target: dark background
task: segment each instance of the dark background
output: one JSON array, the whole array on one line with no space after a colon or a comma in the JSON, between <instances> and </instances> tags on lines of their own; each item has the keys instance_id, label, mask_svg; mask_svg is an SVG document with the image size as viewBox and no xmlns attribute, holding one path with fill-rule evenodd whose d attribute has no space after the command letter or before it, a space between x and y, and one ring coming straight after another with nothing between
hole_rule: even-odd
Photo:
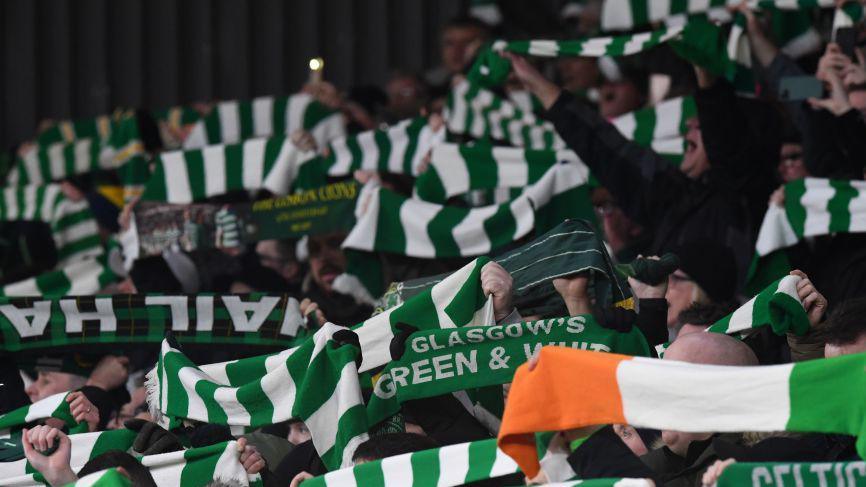
<instances>
[{"instance_id":1,"label":"dark background","mask_svg":"<svg viewBox=\"0 0 866 487\"><path fill-rule=\"evenodd\" d=\"M322 56L325 60L325 78L343 89L356 84L383 84L394 67L420 72L438 64L439 27L467 6L464 0L0 0L0 62L4 73L0 82L0 148L7 148L32 136L39 120L46 118L63 119L96 116L120 107L142 107L154 109L212 99L239 99L296 92L307 78L309 57Z\"/></svg>"}]
</instances>

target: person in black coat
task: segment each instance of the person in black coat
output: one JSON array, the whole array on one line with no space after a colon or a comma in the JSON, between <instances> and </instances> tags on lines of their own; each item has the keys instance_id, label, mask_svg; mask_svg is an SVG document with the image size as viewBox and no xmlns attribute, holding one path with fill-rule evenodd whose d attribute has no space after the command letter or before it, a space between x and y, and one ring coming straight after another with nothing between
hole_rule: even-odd
<instances>
[{"instance_id":1,"label":"person in black coat","mask_svg":"<svg viewBox=\"0 0 866 487\"><path fill-rule=\"evenodd\" d=\"M654 233L649 252L659 254L688 242L710 240L730 247L735 255L740 276L744 276L746 267L754 251L753 242L775 184L774 163L778 158L780 142L778 113L754 101L740 100L725 80L715 80L701 69L697 69L700 91L695 95L699 116L689 121L686 152L681 166L677 168L658 154L627 139L610 123L547 80L521 57L509 54L516 75L542 102L557 131L571 149L575 151L616 199L626 215ZM763 134L757 131L756 125L764 126Z\"/></svg>"}]
</instances>

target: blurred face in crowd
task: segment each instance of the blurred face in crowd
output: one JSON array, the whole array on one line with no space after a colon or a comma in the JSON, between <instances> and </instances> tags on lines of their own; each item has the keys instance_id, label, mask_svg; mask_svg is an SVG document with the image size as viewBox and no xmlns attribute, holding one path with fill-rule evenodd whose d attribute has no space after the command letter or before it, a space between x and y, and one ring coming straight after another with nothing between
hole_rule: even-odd
<instances>
[{"instance_id":1,"label":"blurred face in crowd","mask_svg":"<svg viewBox=\"0 0 866 487\"><path fill-rule=\"evenodd\" d=\"M409 118L418 115L424 102L424 87L416 77L403 75L391 78L386 85L386 93L388 97L388 110L391 115L399 119Z\"/></svg>"},{"instance_id":2,"label":"blurred face in crowd","mask_svg":"<svg viewBox=\"0 0 866 487\"><path fill-rule=\"evenodd\" d=\"M595 207L596 213L602 225L605 239L615 254L629 245L635 238L639 237L642 232L642 228L625 215L621 208L616 205L609 193L606 189L600 188L593 193L593 203Z\"/></svg>"},{"instance_id":3,"label":"blurred face in crowd","mask_svg":"<svg viewBox=\"0 0 866 487\"><path fill-rule=\"evenodd\" d=\"M686 273L678 269L668 277L668 287L665 297L668 303L667 325L670 329L674 329L677 325L677 318L680 312L685 309L694 302L701 302L705 301L704 292Z\"/></svg>"},{"instance_id":4,"label":"blurred face in crowd","mask_svg":"<svg viewBox=\"0 0 866 487\"><path fill-rule=\"evenodd\" d=\"M686 142L686 151L680 169L687 176L692 179L697 179L705 172L709 169L710 165L704 146L699 122L697 117L693 117L687 121L688 130L685 136Z\"/></svg>"},{"instance_id":5,"label":"blurred face in crowd","mask_svg":"<svg viewBox=\"0 0 866 487\"><path fill-rule=\"evenodd\" d=\"M801 144L795 143L783 143L781 147L780 156L780 161L778 167L778 171L783 182L786 183L804 178L808 176L803 159L803 148Z\"/></svg>"},{"instance_id":6,"label":"blurred face in crowd","mask_svg":"<svg viewBox=\"0 0 866 487\"><path fill-rule=\"evenodd\" d=\"M256 250L260 262L262 266L272 269L278 273L286 280L291 281L298 277L299 265L282 251L279 240L264 240L257 243Z\"/></svg>"},{"instance_id":7,"label":"blurred face in crowd","mask_svg":"<svg viewBox=\"0 0 866 487\"><path fill-rule=\"evenodd\" d=\"M287 439L291 444L297 445L305 442L311 440L311 434L304 423L299 421L296 421L289 424L289 431Z\"/></svg>"},{"instance_id":8,"label":"blurred face in crowd","mask_svg":"<svg viewBox=\"0 0 866 487\"><path fill-rule=\"evenodd\" d=\"M630 81L625 80L617 82L605 82L601 87L599 91L599 113L605 118L610 119L638 109L642 106L643 102L642 96L636 85Z\"/></svg>"},{"instance_id":9,"label":"blurred face in crowd","mask_svg":"<svg viewBox=\"0 0 866 487\"><path fill-rule=\"evenodd\" d=\"M594 86L598 80L599 72L595 58L577 57L563 57L556 60L556 68L563 88L574 93L585 91Z\"/></svg>"},{"instance_id":10,"label":"blurred face in crowd","mask_svg":"<svg viewBox=\"0 0 866 487\"><path fill-rule=\"evenodd\" d=\"M331 234L327 235L309 236L308 246L310 259L310 269L313 279L320 288L327 293L332 292L334 279L340 274L344 272L346 267L346 258L340 247L340 246L346 235L340 234Z\"/></svg>"},{"instance_id":11,"label":"blurred face in crowd","mask_svg":"<svg viewBox=\"0 0 866 487\"><path fill-rule=\"evenodd\" d=\"M456 74L461 72L472 53L468 52L471 45L484 41L484 34L482 30L476 27L467 26L465 27L451 27L446 29L443 33L441 50L442 62L444 66L450 74Z\"/></svg>"},{"instance_id":12,"label":"blurred face in crowd","mask_svg":"<svg viewBox=\"0 0 866 487\"><path fill-rule=\"evenodd\" d=\"M113 420L108 423L108 429L119 429L124 427L124 421L138 417L150 418L149 413L137 413L140 407L146 403L146 387L138 387L130 393L131 400L122 406L119 412Z\"/></svg>"},{"instance_id":13,"label":"blurred face in crowd","mask_svg":"<svg viewBox=\"0 0 866 487\"><path fill-rule=\"evenodd\" d=\"M70 391L81 387L86 383L86 378L78 375L60 372L47 372L39 371L36 380L28 386L25 390L31 401L35 402L55 394Z\"/></svg>"},{"instance_id":14,"label":"blurred face in crowd","mask_svg":"<svg viewBox=\"0 0 866 487\"><path fill-rule=\"evenodd\" d=\"M854 342L843 344L831 344L829 343L825 344L824 351L825 357L829 358L844 355L860 353L866 351L866 334L861 334Z\"/></svg>"},{"instance_id":15,"label":"blurred face in crowd","mask_svg":"<svg viewBox=\"0 0 866 487\"><path fill-rule=\"evenodd\" d=\"M639 435L634 427L627 425L614 425L613 430L622 440L636 456L641 456L648 453L648 447Z\"/></svg>"}]
</instances>

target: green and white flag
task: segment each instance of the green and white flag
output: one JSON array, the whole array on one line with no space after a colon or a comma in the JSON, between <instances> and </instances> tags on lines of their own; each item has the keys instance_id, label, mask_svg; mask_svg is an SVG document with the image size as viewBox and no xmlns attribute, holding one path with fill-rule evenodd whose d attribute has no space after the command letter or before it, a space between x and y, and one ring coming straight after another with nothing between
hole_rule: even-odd
<instances>
[{"instance_id":1,"label":"green and white flag","mask_svg":"<svg viewBox=\"0 0 866 487\"><path fill-rule=\"evenodd\" d=\"M4 188L0 202L0 221L39 221L48 224L51 230L58 257L58 268L88 258L99 256L103 251L97 225L86 200L74 201L67 199L58 184L49 184Z\"/></svg>"},{"instance_id":2,"label":"green and white flag","mask_svg":"<svg viewBox=\"0 0 866 487\"><path fill-rule=\"evenodd\" d=\"M479 139L503 140L513 146L535 149L565 149L565 144L556 132L552 124L537 117L531 113L520 110L513 102L503 99L491 91L464 80L454 87L449 94L444 112L447 130L453 134L464 135Z\"/></svg>"},{"instance_id":3,"label":"green and white flag","mask_svg":"<svg viewBox=\"0 0 866 487\"><path fill-rule=\"evenodd\" d=\"M69 465L76 472L90 460L108 451L115 450L125 451L132 447L137 433L127 429L119 429L99 432L85 432L69 435L71 450ZM45 485L42 475L35 470L24 457L19 460L10 462L0 462L0 477L2 485L27 486L40 486ZM65 397L65 393L60 395ZM16 441L20 441L19 437Z\"/></svg>"},{"instance_id":4,"label":"green and white flag","mask_svg":"<svg viewBox=\"0 0 866 487\"><path fill-rule=\"evenodd\" d=\"M416 175L421 161L431 148L444 141L445 130L434 131L430 128L425 117L420 117L402 121L389 128L372 130L337 138L328 145L329 153L323 161L327 168L327 176L343 176L350 175L356 170L370 170L382 172L411 175Z\"/></svg>"},{"instance_id":5,"label":"green and white flag","mask_svg":"<svg viewBox=\"0 0 866 487\"><path fill-rule=\"evenodd\" d=\"M525 236L536 227L536 212L553 210L545 207L549 203L555 207L559 196L588 183L588 171L583 167L573 164L560 164L552 167L535 183L526 187L521 195L507 203L470 209L441 205L404 197L374 184L368 184L363 188L356 207L357 223L343 243L344 248L368 251L383 251L424 258L469 256L482 255ZM558 223L569 214L570 207L562 210Z\"/></svg>"},{"instance_id":6,"label":"green and white flag","mask_svg":"<svg viewBox=\"0 0 866 487\"><path fill-rule=\"evenodd\" d=\"M218 102L207 116L196 123L183 145L184 149L193 149L215 144L234 144L249 138L289 135L298 130L306 130L315 138L320 148L329 141L346 133L342 114L322 104L306 93L299 93L286 97L261 97L251 100Z\"/></svg>"},{"instance_id":7,"label":"green and white flag","mask_svg":"<svg viewBox=\"0 0 866 487\"><path fill-rule=\"evenodd\" d=\"M225 485L254 486L261 486L263 483L260 474L248 475L239 459L239 453L236 440L201 447L154 455L139 457L139 461L148 468L157 486L204 487L216 481L221 482Z\"/></svg>"},{"instance_id":8,"label":"green and white flag","mask_svg":"<svg viewBox=\"0 0 866 487\"><path fill-rule=\"evenodd\" d=\"M58 142L45 147L35 147L24 155L16 158L16 163L7 175L6 184L10 186L22 186L30 184L38 185L61 180L76 175L99 170L115 169L123 163L115 158L116 152L114 148L95 139L81 139L68 143Z\"/></svg>"},{"instance_id":9,"label":"green and white flag","mask_svg":"<svg viewBox=\"0 0 866 487\"><path fill-rule=\"evenodd\" d=\"M0 287L0 296L8 297L31 296L79 296L95 294L109 284L115 281L118 277L109 264L107 254L94 258L87 258L69 264L57 270L44 273L34 277Z\"/></svg>"},{"instance_id":10,"label":"green and white flag","mask_svg":"<svg viewBox=\"0 0 866 487\"><path fill-rule=\"evenodd\" d=\"M234 191L266 189L277 195L283 195L289 192L299 166L309 159L315 157L315 153L301 151L286 137L279 136L271 138L249 139L239 143L207 146L203 148L162 153L156 160L154 170L145 186L142 199L182 204L200 200Z\"/></svg>"},{"instance_id":11,"label":"green and white flag","mask_svg":"<svg viewBox=\"0 0 866 487\"><path fill-rule=\"evenodd\" d=\"M682 32L684 26L664 27L656 31L616 36L601 37L571 41L543 40L515 41L498 41L493 44L493 49L499 51L507 51L534 56L547 57L570 56L595 57L609 56L614 57L632 55L653 48L679 36Z\"/></svg>"},{"instance_id":12,"label":"green and white flag","mask_svg":"<svg viewBox=\"0 0 866 487\"><path fill-rule=\"evenodd\" d=\"M448 198L474 190L504 188L523 188L540 180L549 169L558 163L572 164L581 171L586 172L584 179L589 180L589 169L582 163L574 152L569 150L536 150L480 144L471 145L441 144L433 148L428 169L416 179L413 197L436 203L444 203Z\"/></svg>"},{"instance_id":13,"label":"green and white flag","mask_svg":"<svg viewBox=\"0 0 866 487\"><path fill-rule=\"evenodd\" d=\"M859 461L849 462L791 463L753 463L735 462L724 469L716 484L718 487L761 486L788 487L800 487L855 486L866 485L866 462Z\"/></svg>"},{"instance_id":14,"label":"green and white flag","mask_svg":"<svg viewBox=\"0 0 866 487\"><path fill-rule=\"evenodd\" d=\"M800 336L809 330L810 323L797 292L797 285L802 279L797 276L789 275L775 282L740 307L731 314L723 318L709 327L706 331L727 334L737 334L749 331L759 327L769 325L777 335L783 335L790 332Z\"/></svg>"},{"instance_id":15,"label":"green and white flag","mask_svg":"<svg viewBox=\"0 0 866 487\"><path fill-rule=\"evenodd\" d=\"M725 15L727 7L739 5L741 0L717 0L710 2L703 0L688 0L681 2L660 2L653 0L604 0L601 17L601 26L603 30L629 30L639 26L662 21L667 21L672 18L698 14L707 14L711 16ZM836 3L832 0L753 0L749 2L750 8L767 8L772 7L785 10L796 10L817 7L833 7Z\"/></svg>"},{"instance_id":16,"label":"green and white flag","mask_svg":"<svg viewBox=\"0 0 866 487\"><path fill-rule=\"evenodd\" d=\"M146 382L148 404L155 418L184 419L229 426L236 431L248 427L254 428L295 418L303 421L311 432L314 446L327 467L331 469L349 465L355 448L367 438L366 415L361 395L356 360L360 359L360 350L353 346L342 346L331 338L354 334L344 328L328 323L318 330L313 337L297 347L275 354L198 367L165 340L156 367L148 374Z\"/></svg>"},{"instance_id":17,"label":"green and white flag","mask_svg":"<svg viewBox=\"0 0 866 487\"><path fill-rule=\"evenodd\" d=\"M364 463L356 466L334 471L318 477L304 481L305 487L369 487L406 485L447 487L463 485L467 483L509 475L520 472L517 464L509 457L496 447L496 439L489 439L404 454Z\"/></svg>"},{"instance_id":18,"label":"green and white flag","mask_svg":"<svg viewBox=\"0 0 866 487\"><path fill-rule=\"evenodd\" d=\"M372 317L352 328L359 338L363 360L358 371L363 372L385 364L391 361L390 343L395 334L396 324L404 324L423 330L442 328L452 328L474 325L494 325L492 301L485 296L481 286L480 277L481 269L490 260L485 257L479 257L431 287L400 304Z\"/></svg>"},{"instance_id":19,"label":"green and white flag","mask_svg":"<svg viewBox=\"0 0 866 487\"><path fill-rule=\"evenodd\" d=\"M121 473L114 467L109 469L92 473L80 478L78 481L71 485L75 487L124 487L131 486L131 480L125 475Z\"/></svg>"}]
</instances>

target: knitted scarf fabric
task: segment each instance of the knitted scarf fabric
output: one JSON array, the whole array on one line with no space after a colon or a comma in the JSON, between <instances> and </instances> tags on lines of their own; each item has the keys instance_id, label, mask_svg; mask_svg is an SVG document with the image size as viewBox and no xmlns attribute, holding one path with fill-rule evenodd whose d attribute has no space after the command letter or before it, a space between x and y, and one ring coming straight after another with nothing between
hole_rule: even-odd
<instances>
[{"instance_id":1,"label":"knitted scarf fabric","mask_svg":"<svg viewBox=\"0 0 866 487\"><path fill-rule=\"evenodd\" d=\"M733 487L743 485L765 485L815 487L833 485L859 485L866 481L866 462L859 461L849 462L791 463L753 463L737 462L725 468L718 480L717 487Z\"/></svg>"}]
</instances>

